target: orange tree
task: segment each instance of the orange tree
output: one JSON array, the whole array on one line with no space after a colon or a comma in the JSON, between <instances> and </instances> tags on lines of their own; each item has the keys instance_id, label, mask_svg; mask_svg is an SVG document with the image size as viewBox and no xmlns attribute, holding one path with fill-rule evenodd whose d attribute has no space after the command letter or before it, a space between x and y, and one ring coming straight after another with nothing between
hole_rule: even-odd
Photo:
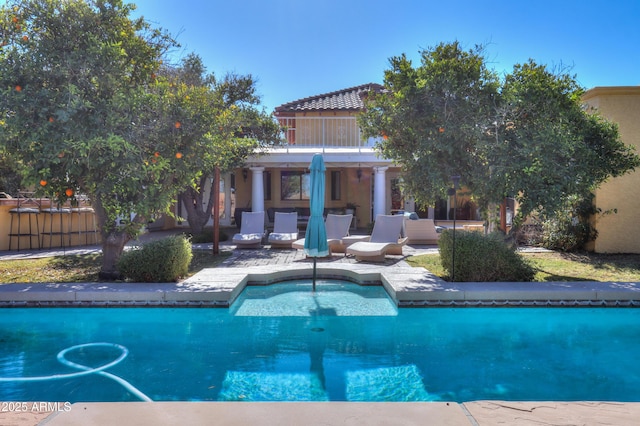
<instances>
[{"instance_id":1,"label":"orange tree","mask_svg":"<svg viewBox=\"0 0 640 426\"><path fill-rule=\"evenodd\" d=\"M518 221L534 211L543 217L553 215L571 196L588 197L589 192L610 177L621 175L640 165L640 160L630 147L623 144L615 126L596 114L591 114L582 107L580 99L583 89L576 83L575 78L563 72L554 73L533 61L515 66L513 72L500 79L495 72L487 68L481 45L466 51L457 42L441 44L421 52L421 62L417 67L404 55L390 58L390 67L384 74L385 92L366 98L366 111L358 118L365 135L380 137L379 149L388 158L398 160L405 172L404 180L407 190L420 202L431 204L444 196L451 185L451 176L459 174L461 184L470 190L480 205L486 208L508 196L515 196L519 202Z\"/></svg>"},{"instance_id":2,"label":"orange tree","mask_svg":"<svg viewBox=\"0 0 640 426\"><path fill-rule=\"evenodd\" d=\"M200 58L194 54L189 54L179 67L163 67L161 74L167 84L156 86L164 93L158 99L170 99L157 110L165 112L168 120L171 116L184 124L167 136L167 146L170 150L179 146L189 169L183 171L194 178L179 194L186 212L186 218L193 234L200 234L211 217L214 200L213 192L217 189L212 186L209 198L204 191L215 168L225 171L241 166L248 156L265 146L279 142L279 128L272 116L259 109L260 98L256 94L255 83L251 75L243 76L228 74L219 79L211 74L207 74Z\"/></svg>"},{"instance_id":3,"label":"orange tree","mask_svg":"<svg viewBox=\"0 0 640 426\"><path fill-rule=\"evenodd\" d=\"M165 32L151 27L143 18L133 20L129 16L134 7L117 0L17 0L0 8L0 112L1 116L0 147L13 154L22 171L24 183L62 201L75 200L80 193L89 197L95 209L103 241L103 263L101 273L104 278L117 276L116 264L126 242L137 235L144 225L157 214L168 212L179 191L192 184L198 168L188 162L199 157L204 144L211 140L222 140L235 129L232 118L219 111L211 112L210 95L206 89L174 86L175 82L158 77L164 53L176 44ZM210 132L212 123L216 124L216 133Z\"/></svg>"}]
</instances>

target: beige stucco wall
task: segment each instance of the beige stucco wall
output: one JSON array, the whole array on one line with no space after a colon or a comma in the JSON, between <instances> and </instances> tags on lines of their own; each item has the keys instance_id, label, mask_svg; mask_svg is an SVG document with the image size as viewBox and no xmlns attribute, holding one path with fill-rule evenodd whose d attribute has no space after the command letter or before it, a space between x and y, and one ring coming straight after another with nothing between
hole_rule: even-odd
<instances>
[{"instance_id":1,"label":"beige stucco wall","mask_svg":"<svg viewBox=\"0 0 640 426\"><path fill-rule=\"evenodd\" d=\"M357 222L359 227L365 227L370 223L371 207L371 184L372 178L370 169L364 169L360 179L357 176L357 167L329 167L325 175L325 182L327 186L325 193L325 208L343 209L349 201L360 207L356 209ZM280 171L285 170L305 170L301 167L285 169L281 168L272 168L266 167L265 172L271 172L271 200L264 200L265 209L272 207L309 207L309 200L281 200L281 188ZM237 207L251 207L252 182L250 170L246 183L242 177L242 169L237 169L235 173ZM340 200L331 200L329 185L332 171L341 171L341 196Z\"/></svg>"},{"instance_id":2,"label":"beige stucco wall","mask_svg":"<svg viewBox=\"0 0 640 426\"><path fill-rule=\"evenodd\" d=\"M596 228L600 234L593 245L594 251L600 253L640 253L640 196L637 191L640 186L640 169L621 177L613 178L603 184L595 193L595 200L596 206L604 211L616 209L618 213L601 216L596 220ZM583 99L588 105L598 110L602 116L618 124L621 138L625 144L634 146L640 155L640 85L631 87L597 87L586 92Z\"/></svg>"}]
</instances>

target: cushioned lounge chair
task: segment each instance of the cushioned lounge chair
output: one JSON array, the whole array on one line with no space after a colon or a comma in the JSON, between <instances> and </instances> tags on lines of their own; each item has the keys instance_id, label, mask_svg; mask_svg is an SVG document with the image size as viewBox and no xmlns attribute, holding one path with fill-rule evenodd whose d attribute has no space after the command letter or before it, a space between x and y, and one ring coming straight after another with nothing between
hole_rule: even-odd
<instances>
[{"instance_id":1,"label":"cushioned lounge chair","mask_svg":"<svg viewBox=\"0 0 640 426\"><path fill-rule=\"evenodd\" d=\"M402 246L406 244L407 238L402 236L403 230L404 216L400 215L377 215L372 233L368 241L362 241L349 245L346 250L348 254L355 255L357 260L373 261L375 262L384 261L387 254L396 255L402 255Z\"/></svg>"},{"instance_id":2,"label":"cushioned lounge chair","mask_svg":"<svg viewBox=\"0 0 640 426\"><path fill-rule=\"evenodd\" d=\"M440 235L437 231L433 219L424 219L412 220L407 218L404 223L405 231L405 235L408 239L407 244L437 244Z\"/></svg>"},{"instance_id":3,"label":"cushioned lounge chair","mask_svg":"<svg viewBox=\"0 0 640 426\"><path fill-rule=\"evenodd\" d=\"M232 241L239 248L259 248L266 232L265 229L265 220L264 211L259 212L243 212L240 233L235 234Z\"/></svg>"},{"instance_id":4,"label":"cushioned lounge chair","mask_svg":"<svg viewBox=\"0 0 640 426\"><path fill-rule=\"evenodd\" d=\"M298 216L297 212L286 213L282 212L275 212L274 223L274 230L269 234L268 241L272 247L290 248L294 242L298 239L298 235L297 220Z\"/></svg>"},{"instance_id":5,"label":"cushioned lounge chair","mask_svg":"<svg viewBox=\"0 0 640 426\"><path fill-rule=\"evenodd\" d=\"M329 250L330 254L337 252L345 253L345 247L341 239L348 236L353 216L352 214L341 215L327 214L325 221L325 225ZM292 244L292 247L298 249L304 249L305 240L304 238L296 241Z\"/></svg>"}]
</instances>

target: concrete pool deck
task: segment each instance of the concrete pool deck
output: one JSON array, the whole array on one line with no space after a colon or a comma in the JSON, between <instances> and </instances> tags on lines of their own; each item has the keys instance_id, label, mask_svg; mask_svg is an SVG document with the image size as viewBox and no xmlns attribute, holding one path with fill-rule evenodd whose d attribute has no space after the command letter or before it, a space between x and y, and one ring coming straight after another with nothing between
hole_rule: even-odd
<instances>
[{"instance_id":1,"label":"concrete pool deck","mask_svg":"<svg viewBox=\"0 0 640 426\"><path fill-rule=\"evenodd\" d=\"M534 402L475 401L462 403L359 403L337 402L286 403L208 402L106 403L76 403L67 410L43 409L41 404L28 412L0 412L0 425L98 425L115 424L161 425L165 424L284 425L300 424L311 425L453 425L606 424L625 425L637 424L640 413L640 403L594 402ZM218 268L203 271L180 283L149 284L143 283L0 284L0 307L35 306L228 306L245 285L266 284L284 279L310 278L312 263L301 251L264 248L259 250L235 250L233 246L223 244L220 249L232 251L231 256ZM395 301L402 306L640 306L640 283L565 282L543 283L446 283L422 268L411 268L404 260L406 256L437 251L435 246L406 247L404 256L390 256L383 264L361 263L340 254L318 262L318 278L342 278L362 284L382 283ZM0 252L0 259L61 255L61 252ZM97 251L99 247L87 247L76 250L67 250L64 254Z\"/></svg>"}]
</instances>

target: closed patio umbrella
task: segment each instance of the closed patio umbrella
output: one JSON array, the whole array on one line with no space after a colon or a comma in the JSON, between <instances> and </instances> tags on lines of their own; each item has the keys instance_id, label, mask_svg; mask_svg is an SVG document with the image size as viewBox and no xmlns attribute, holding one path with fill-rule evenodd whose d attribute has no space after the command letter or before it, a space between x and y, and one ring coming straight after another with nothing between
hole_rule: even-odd
<instances>
[{"instance_id":1,"label":"closed patio umbrella","mask_svg":"<svg viewBox=\"0 0 640 426\"><path fill-rule=\"evenodd\" d=\"M313 291L315 291L316 281L316 267L317 257L326 257L329 253L329 249L327 240L326 231L323 215L324 211L325 185L325 167L323 158L321 154L315 154L310 165L310 216L306 230L305 237L304 250L307 256L313 257Z\"/></svg>"}]
</instances>

